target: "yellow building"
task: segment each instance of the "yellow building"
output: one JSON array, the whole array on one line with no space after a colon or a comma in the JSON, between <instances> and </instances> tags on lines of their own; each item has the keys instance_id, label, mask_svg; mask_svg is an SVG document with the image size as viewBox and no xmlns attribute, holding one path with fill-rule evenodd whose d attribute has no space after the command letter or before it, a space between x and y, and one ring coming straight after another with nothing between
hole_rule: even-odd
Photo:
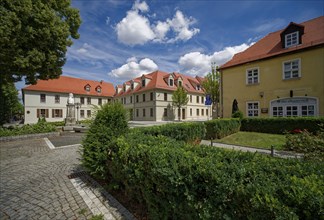
<instances>
[{"instance_id":1,"label":"yellow building","mask_svg":"<svg viewBox=\"0 0 324 220\"><path fill-rule=\"evenodd\" d=\"M236 100L239 110L242 111L245 117L280 117L303 116L324 116L324 15L317 18L298 24L292 22L283 30L271 33L266 36L246 50L235 55L231 60L220 67L221 75L221 113L223 117L231 117L234 99Z\"/></svg>"}]
</instances>

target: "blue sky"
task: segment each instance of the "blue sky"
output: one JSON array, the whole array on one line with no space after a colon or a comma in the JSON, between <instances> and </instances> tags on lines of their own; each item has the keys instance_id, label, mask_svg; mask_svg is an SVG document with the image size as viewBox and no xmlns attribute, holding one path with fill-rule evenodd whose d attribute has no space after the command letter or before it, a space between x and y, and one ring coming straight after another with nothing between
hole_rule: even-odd
<instances>
[{"instance_id":1,"label":"blue sky","mask_svg":"<svg viewBox=\"0 0 324 220\"><path fill-rule=\"evenodd\" d=\"M168 72L179 72L193 76L197 75L204 76L210 69L210 63L215 62L220 65L229 60L234 54L247 48L252 44L269 33L284 28L292 21L298 23L320 16L324 14L324 0L310 1L305 0L283 1L241 1L197 0L148 0L144 1L118 0L72 0L72 6L79 9L82 20L81 26L79 30L80 36L68 50L67 55L67 61L63 69L63 75L95 80L103 80L111 82L115 85L140 75L151 72L157 69ZM24 82L16 83L18 89L24 87Z\"/></svg>"}]
</instances>

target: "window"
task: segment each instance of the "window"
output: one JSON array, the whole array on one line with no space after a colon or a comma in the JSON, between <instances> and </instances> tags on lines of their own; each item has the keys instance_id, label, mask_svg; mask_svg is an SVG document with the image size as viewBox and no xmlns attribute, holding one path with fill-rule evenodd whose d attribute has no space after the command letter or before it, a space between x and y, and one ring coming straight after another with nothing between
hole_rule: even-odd
<instances>
[{"instance_id":1,"label":"window","mask_svg":"<svg viewBox=\"0 0 324 220\"><path fill-rule=\"evenodd\" d=\"M37 109L37 118L48 118L49 116L48 109Z\"/></svg>"},{"instance_id":2,"label":"window","mask_svg":"<svg viewBox=\"0 0 324 220\"><path fill-rule=\"evenodd\" d=\"M133 98L132 97L134 96L130 96L130 103L133 103Z\"/></svg>"},{"instance_id":3,"label":"window","mask_svg":"<svg viewBox=\"0 0 324 220\"><path fill-rule=\"evenodd\" d=\"M300 77L300 59L296 59L296 60L287 61L283 63L283 79L289 79L296 78Z\"/></svg>"},{"instance_id":4,"label":"window","mask_svg":"<svg viewBox=\"0 0 324 220\"><path fill-rule=\"evenodd\" d=\"M136 109L136 117L139 117L139 109Z\"/></svg>"},{"instance_id":5,"label":"window","mask_svg":"<svg viewBox=\"0 0 324 220\"><path fill-rule=\"evenodd\" d=\"M167 108L164 108L164 111L163 116L166 117L168 116L167 112Z\"/></svg>"},{"instance_id":6,"label":"window","mask_svg":"<svg viewBox=\"0 0 324 220\"><path fill-rule=\"evenodd\" d=\"M168 97L167 93L164 93L164 101L168 101Z\"/></svg>"},{"instance_id":7,"label":"window","mask_svg":"<svg viewBox=\"0 0 324 220\"><path fill-rule=\"evenodd\" d=\"M91 97L87 97L87 104L90 105L91 103Z\"/></svg>"},{"instance_id":8,"label":"window","mask_svg":"<svg viewBox=\"0 0 324 220\"><path fill-rule=\"evenodd\" d=\"M80 97L80 101L82 105L83 104L85 103L84 98L85 97Z\"/></svg>"},{"instance_id":9,"label":"window","mask_svg":"<svg viewBox=\"0 0 324 220\"><path fill-rule=\"evenodd\" d=\"M142 79L142 87L145 87L145 79Z\"/></svg>"},{"instance_id":10,"label":"window","mask_svg":"<svg viewBox=\"0 0 324 220\"><path fill-rule=\"evenodd\" d=\"M182 81L178 81L178 86L181 87L182 85Z\"/></svg>"},{"instance_id":11,"label":"window","mask_svg":"<svg viewBox=\"0 0 324 220\"><path fill-rule=\"evenodd\" d=\"M169 81L169 86L173 86L174 84L174 80L170 78Z\"/></svg>"},{"instance_id":12,"label":"window","mask_svg":"<svg viewBox=\"0 0 324 220\"><path fill-rule=\"evenodd\" d=\"M55 95L55 103L60 103L60 95Z\"/></svg>"},{"instance_id":13,"label":"window","mask_svg":"<svg viewBox=\"0 0 324 220\"><path fill-rule=\"evenodd\" d=\"M150 108L150 117L153 117L154 113L153 115L153 108Z\"/></svg>"},{"instance_id":14,"label":"window","mask_svg":"<svg viewBox=\"0 0 324 220\"><path fill-rule=\"evenodd\" d=\"M199 103L199 96L197 96L196 99L196 103Z\"/></svg>"},{"instance_id":15,"label":"window","mask_svg":"<svg viewBox=\"0 0 324 220\"><path fill-rule=\"evenodd\" d=\"M199 116L199 109L196 109L196 115Z\"/></svg>"},{"instance_id":16,"label":"window","mask_svg":"<svg viewBox=\"0 0 324 220\"><path fill-rule=\"evenodd\" d=\"M206 109L206 116L208 116L208 109Z\"/></svg>"},{"instance_id":17,"label":"window","mask_svg":"<svg viewBox=\"0 0 324 220\"><path fill-rule=\"evenodd\" d=\"M143 109L143 117L146 117L146 109Z\"/></svg>"},{"instance_id":18,"label":"window","mask_svg":"<svg viewBox=\"0 0 324 220\"><path fill-rule=\"evenodd\" d=\"M301 115L304 116L315 116L315 106L313 105L304 105L302 106L301 107Z\"/></svg>"},{"instance_id":19,"label":"window","mask_svg":"<svg viewBox=\"0 0 324 220\"><path fill-rule=\"evenodd\" d=\"M85 88L85 89L88 93L90 90L90 85L86 85Z\"/></svg>"},{"instance_id":20,"label":"window","mask_svg":"<svg viewBox=\"0 0 324 220\"><path fill-rule=\"evenodd\" d=\"M192 108L190 108L190 116L192 116Z\"/></svg>"},{"instance_id":21,"label":"window","mask_svg":"<svg viewBox=\"0 0 324 220\"><path fill-rule=\"evenodd\" d=\"M135 89L134 88L134 83L132 81L131 86L131 90Z\"/></svg>"},{"instance_id":22,"label":"window","mask_svg":"<svg viewBox=\"0 0 324 220\"><path fill-rule=\"evenodd\" d=\"M294 117L298 116L298 106L286 106L286 111L287 117Z\"/></svg>"},{"instance_id":23,"label":"window","mask_svg":"<svg viewBox=\"0 0 324 220\"><path fill-rule=\"evenodd\" d=\"M80 110L80 118L84 118L85 116L84 110Z\"/></svg>"},{"instance_id":24,"label":"window","mask_svg":"<svg viewBox=\"0 0 324 220\"><path fill-rule=\"evenodd\" d=\"M123 100L123 104L126 104L126 97L124 97Z\"/></svg>"},{"instance_id":25,"label":"window","mask_svg":"<svg viewBox=\"0 0 324 220\"><path fill-rule=\"evenodd\" d=\"M91 117L91 110L87 110L87 116L88 118Z\"/></svg>"},{"instance_id":26,"label":"window","mask_svg":"<svg viewBox=\"0 0 324 220\"><path fill-rule=\"evenodd\" d=\"M199 85L197 85L196 89L199 90L201 89L201 86Z\"/></svg>"},{"instance_id":27,"label":"window","mask_svg":"<svg viewBox=\"0 0 324 220\"><path fill-rule=\"evenodd\" d=\"M155 93L151 92L150 95L150 100L153 101L153 96L154 98L153 94Z\"/></svg>"},{"instance_id":28,"label":"window","mask_svg":"<svg viewBox=\"0 0 324 220\"><path fill-rule=\"evenodd\" d=\"M250 117L255 117L259 116L259 103L257 102L248 102L247 105L247 116Z\"/></svg>"},{"instance_id":29,"label":"window","mask_svg":"<svg viewBox=\"0 0 324 220\"><path fill-rule=\"evenodd\" d=\"M139 101L139 97L140 96L136 95L136 103L140 102Z\"/></svg>"},{"instance_id":30,"label":"window","mask_svg":"<svg viewBox=\"0 0 324 220\"><path fill-rule=\"evenodd\" d=\"M297 32L299 31L295 32L285 35L285 47L288 48L292 46L298 45L299 44L298 35L299 32Z\"/></svg>"},{"instance_id":31,"label":"window","mask_svg":"<svg viewBox=\"0 0 324 220\"><path fill-rule=\"evenodd\" d=\"M98 105L102 105L102 98L98 98Z\"/></svg>"},{"instance_id":32,"label":"window","mask_svg":"<svg viewBox=\"0 0 324 220\"><path fill-rule=\"evenodd\" d=\"M201 115L204 116L204 109L201 109Z\"/></svg>"},{"instance_id":33,"label":"window","mask_svg":"<svg viewBox=\"0 0 324 220\"><path fill-rule=\"evenodd\" d=\"M142 95L143 101L144 103L146 98L145 95L145 94Z\"/></svg>"},{"instance_id":34,"label":"window","mask_svg":"<svg viewBox=\"0 0 324 220\"><path fill-rule=\"evenodd\" d=\"M96 89L97 92L100 93L101 93L102 90L100 86L99 85Z\"/></svg>"},{"instance_id":35,"label":"window","mask_svg":"<svg viewBox=\"0 0 324 220\"><path fill-rule=\"evenodd\" d=\"M45 103L46 101L46 94L40 94L40 101L41 103Z\"/></svg>"},{"instance_id":36,"label":"window","mask_svg":"<svg viewBox=\"0 0 324 220\"><path fill-rule=\"evenodd\" d=\"M63 116L63 110L61 109L52 109L52 118L62 118Z\"/></svg>"},{"instance_id":37,"label":"window","mask_svg":"<svg viewBox=\"0 0 324 220\"><path fill-rule=\"evenodd\" d=\"M204 96L202 96L201 98L201 102L203 105L204 101Z\"/></svg>"},{"instance_id":38,"label":"window","mask_svg":"<svg viewBox=\"0 0 324 220\"><path fill-rule=\"evenodd\" d=\"M111 101L111 99L107 99L107 102L110 103Z\"/></svg>"},{"instance_id":39,"label":"window","mask_svg":"<svg viewBox=\"0 0 324 220\"><path fill-rule=\"evenodd\" d=\"M250 85L251 84L255 84L259 83L259 70L258 68L254 68L252 69L248 69L246 72L246 84Z\"/></svg>"},{"instance_id":40,"label":"window","mask_svg":"<svg viewBox=\"0 0 324 220\"><path fill-rule=\"evenodd\" d=\"M283 107L281 106L277 106L279 107L273 107L273 116L276 117L283 117Z\"/></svg>"},{"instance_id":41,"label":"window","mask_svg":"<svg viewBox=\"0 0 324 220\"><path fill-rule=\"evenodd\" d=\"M190 103L192 103L192 95L190 95Z\"/></svg>"}]
</instances>

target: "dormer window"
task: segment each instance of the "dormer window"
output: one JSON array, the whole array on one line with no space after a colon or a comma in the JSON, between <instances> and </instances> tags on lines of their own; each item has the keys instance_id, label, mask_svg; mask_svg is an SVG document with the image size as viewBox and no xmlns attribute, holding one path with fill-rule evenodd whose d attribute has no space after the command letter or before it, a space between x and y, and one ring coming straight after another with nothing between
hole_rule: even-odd
<instances>
[{"instance_id":1,"label":"dormer window","mask_svg":"<svg viewBox=\"0 0 324 220\"><path fill-rule=\"evenodd\" d=\"M178 86L181 87L182 85L182 81L178 81Z\"/></svg>"},{"instance_id":2,"label":"dormer window","mask_svg":"<svg viewBox=\"0 0 324 220\"><path fill-rule=\"evenodd\" d=\"M142 79L142 87L145 87L146 81L145 83L145 79L146 78Z\"/></svg>"},{"instance_id":3,"label":"dormer window","mask_svg":"<svg viewBox=\"0 0 324 220\"><path fill-rule=\"evenodd\" d=\"M123 85L123 91L126 92L126 85Z\"/></svg>"},{"instance_id":4,"label":"dormer window","mask_svg":"<svg viewBox=\"0 0 324 220\"><path fill-rule=\"evenodd\" d=\"M131 86L131 90L135 89L134 88L134 83L132 81Z\"/></svg>"},{"instance_id":5,"label":"dormer window","mask_svg":"<svg viewBox=\"0 0 324 220\"><path fill-rule=\"evenodd\" d=\"M169 80L169 86L174 86L174 81L171 77Z\"/></svg>"},{"instance_id":6,"label":"dormer window","mask_svg":"<svg viewBox=\"0 0 324 220\"><path fill-rule=\"evenodd\" d=\"M201 90L201 86L199 85L197 85L196 89L199 90Z\"/></svg>"},{"instance_id":7,"label":"dormer window","mask_svg":"<svg viewBox=\"0 0 324 220\"><path fill-rule=\"evenodd\" d=\"M100 86L97 86L96 89L97 92L100 93L102 92L102 90Z\"/></svg>"},{"instance_id":8,"label":"dormer window","mask_svg":"<svg viewBox=\"0 0 324 220\"><path fill-rule=\"evenodd\" d=\"M84 87L87 92L91 92L90 91L91 86L88 84Z\"/></svg>"},{"instance_id":9,"label":"dormer window","mask_svg":"<svg viewBox=\"0 0 324 220\"><path fill-rule=\"evenodd\" d=\"M285 35L285 48L288 48L292 46L298 45L299 43L298 31L288 34Z\"/></svg>"}]
</instances>

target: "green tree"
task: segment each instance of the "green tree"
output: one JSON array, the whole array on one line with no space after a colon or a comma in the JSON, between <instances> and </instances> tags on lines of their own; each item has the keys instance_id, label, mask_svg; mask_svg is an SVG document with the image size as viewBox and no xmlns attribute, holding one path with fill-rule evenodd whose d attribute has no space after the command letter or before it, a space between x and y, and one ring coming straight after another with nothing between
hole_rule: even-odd
<instances>
[{"instance_id":1,"label":"green tree","mask_svg":"<svg viewBox=\"0 0 324 220\"><path fill-rule=\"evenodd\" d=\"M58 78L62 73L62 68L66 60L65 55L68 47L72 45L72 38L79 39L78 29L81 23L78 9L70 7L71 3L70 0L0 0L0 72L3 84L7 83L21 81L24 76L27 84L35 84L38 79L51 79Z\"/></svg>"},{"instance_id":2,"label":"green tree","mask_svg":"<svg viewBox=\"0 0 324 220\"><path fill-rule=\"evenodd\" d=\"M15 116L21 116L23 113L23 107L19 100L18 96L18 92L15 87L14 83L9 83L0 85L0 125L2 125L7 122L9 122L12 117Z\"/></svg>"},{"instance_id":3,"label":"green tree","mask_svg":"<svg viewBox=\"0 0 324 220\"><path fill-rule=\"evenodd\" d=\"M172 102L173 106L177 107L178 109L178 118L180 122L181 116L181 107L187 105L189 98L188 98L186 90L181 86L178 86L177 90L173 92L172 98Z\"/></svg>"},{"instance_id":4,"label":"green tree","mask_svg":"<svg viewBox=\"0 0 324 220\"><path fill-rule=\"evenodd\" d=\"M206 78L205 76L205 82L204 80L202 84L206 95L207 94L210 95L212 102L212 116L213 118L217 118L218 116L218 105L220 97L220 74L218 70L217 72L217 67L215 63L212 63L211 66L211 72L207 74Z\"/></svg>"}]
</instances>

